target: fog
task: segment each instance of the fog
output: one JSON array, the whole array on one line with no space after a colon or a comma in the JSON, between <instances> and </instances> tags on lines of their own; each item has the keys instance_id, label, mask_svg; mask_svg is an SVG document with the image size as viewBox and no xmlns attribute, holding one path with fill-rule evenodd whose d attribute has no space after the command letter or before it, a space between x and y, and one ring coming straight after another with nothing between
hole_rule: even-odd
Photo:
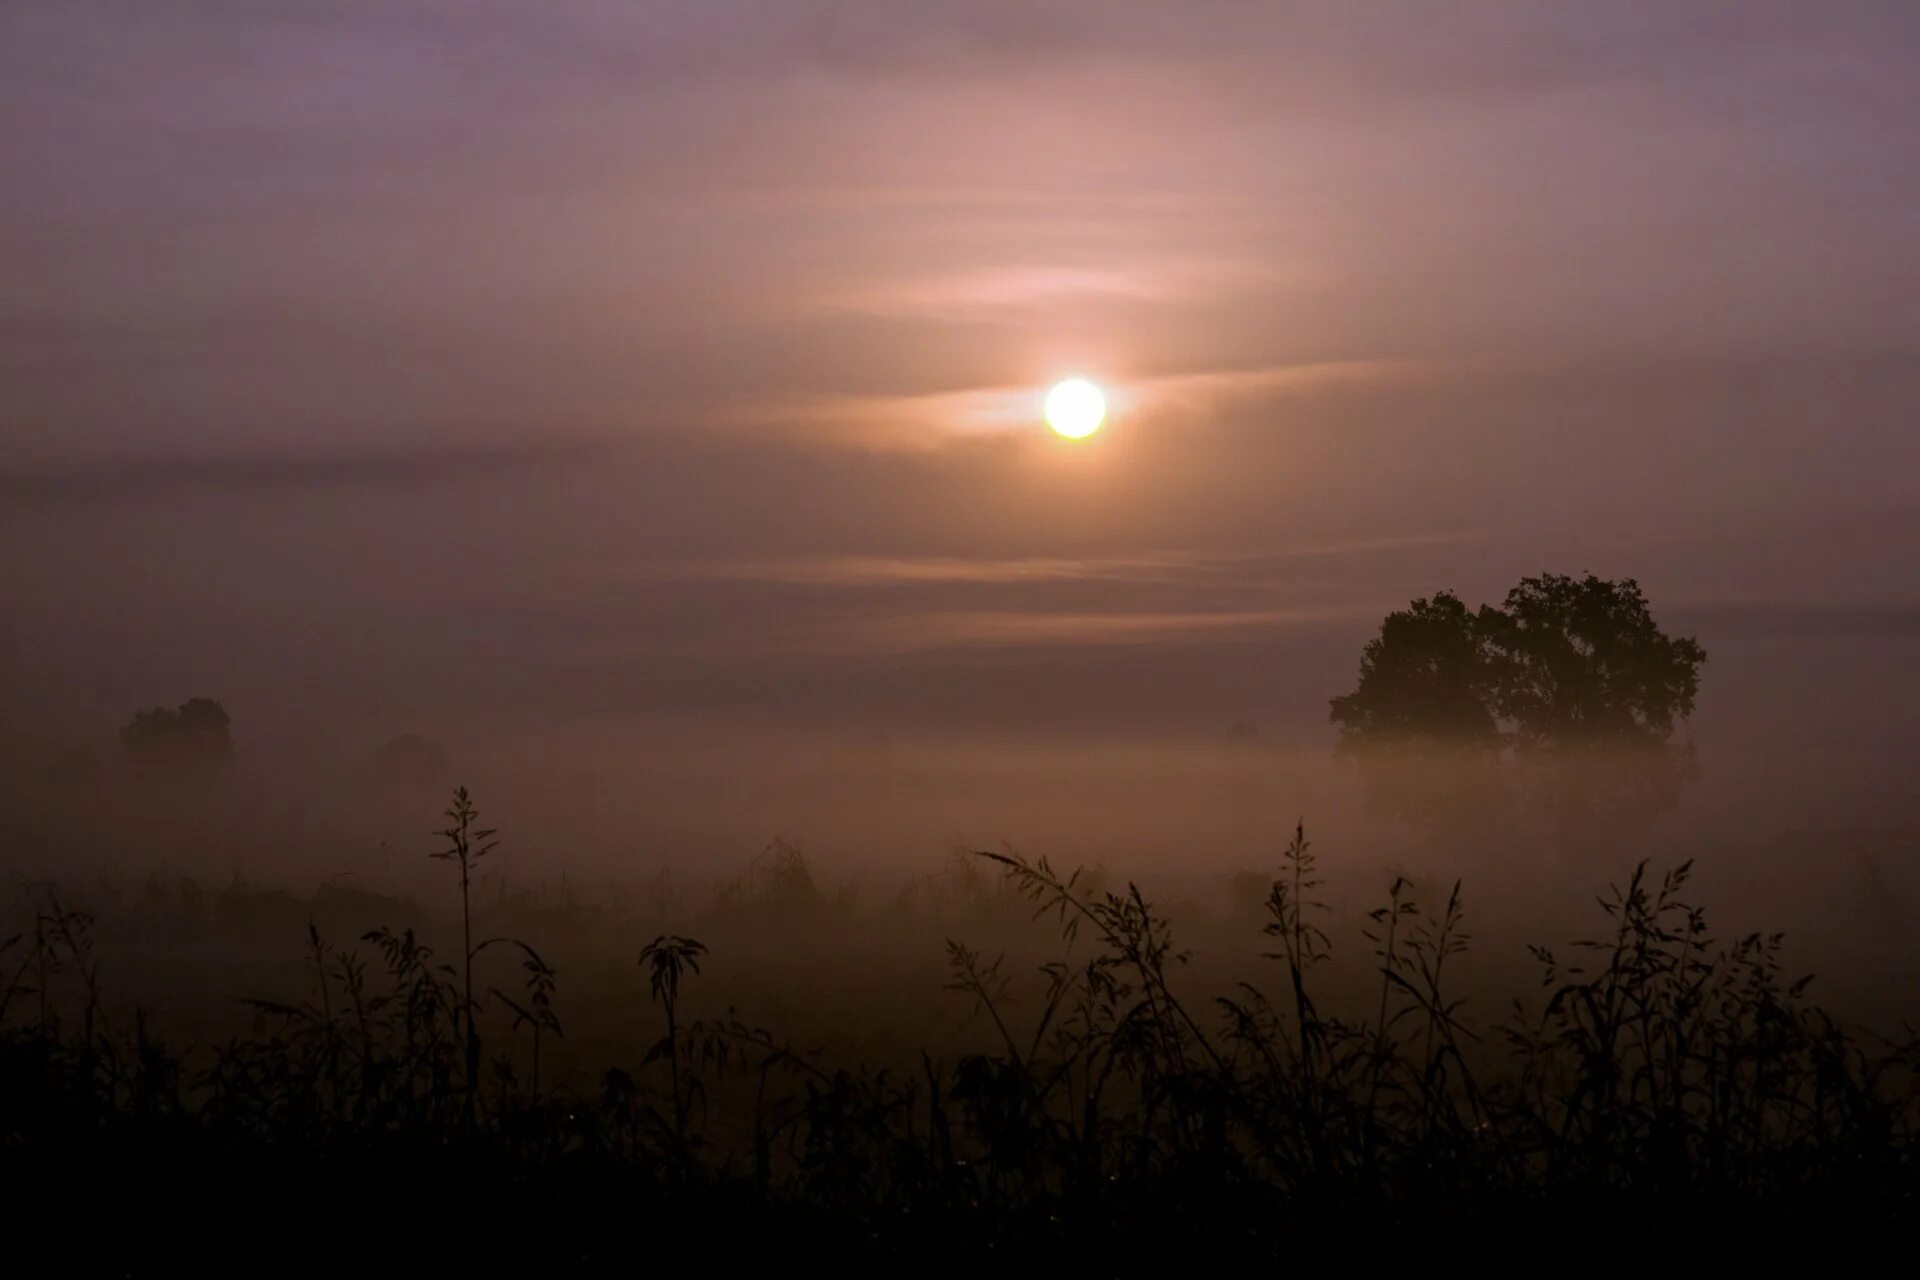
<instances>
[{"instance_id":1,"label":"fog","mask_svg":"<svg viewBox=\"0 0 1920 1280\"><path fill-rule=\"evenodd\" d=\"M278 721L231 699L236 762L223 776L180 783L137 776L112 736L120 717L8 743L5 866L15 884L49 879L82 896L134 902L185 877L212 891L237 883L308 898L344 886L413 901L377 910L443 917L448 892L436 834L452 785L467 785L503 841L487 870L489 894L594 904L624 919L601 940L612 953L655 924L729 934L724 887L752 882L772 845L797 847L839 921L823 933L802 912L800 953L822 964L880 945L903 971L930 980L942 962L941 936L969 926L934 915L924 928L900 927L898 906L952 876L958 851L1009 848L1139 885L1172 913L1186 943L1211 962L1251 958L1259 940L1235 873L1271 875L1297 820L1320 855L1332 917L1350 935L1400 875L1433 900L1462 878L1474 931L1496 977L1517 981L1526 943L1564 941L1592 928L1594 896L1646 858L1657 870L1696 860L1695 896L1729 930L1783 930L1828 1002L1864 1015L1891 1015L1920 958L1905 922L1920 903L1914 707L1903 699L1913 646L1875 618L1816 627L1764 616L1718 614L1690 620L1711 655L1692 731L1700 770L1669 811L1605 813L1572 828L1522 804L1497 813L1475 806L1471 770L1442 758L1412 765L1420 786L1453 802L1441 819L1422 823L1384 814L1303 693L1295 717L1283 692L1320 674L1344 690L1363 635L1336 623L1287 641L1200 645L1187 655L1087 650L1071 658L1003 655L869 676L869 701L845 723L807 723L770 696L767 717L530 715L525 708L472 706L410 722L315 709ZM95 746L99 777L60 777L60 757L81 742ZM294 960L298 938L247 937L254 962ZM1165 705L1155 678L1216 690ZM381 756L381 745L403 732L426 734L421 751ZM988 932L1004 941L1020 934L1004 921ZM1253 712L1230 719L1240 689ZM981 716L977 704L1019 710Z\"/></svg>"}]
</instances>

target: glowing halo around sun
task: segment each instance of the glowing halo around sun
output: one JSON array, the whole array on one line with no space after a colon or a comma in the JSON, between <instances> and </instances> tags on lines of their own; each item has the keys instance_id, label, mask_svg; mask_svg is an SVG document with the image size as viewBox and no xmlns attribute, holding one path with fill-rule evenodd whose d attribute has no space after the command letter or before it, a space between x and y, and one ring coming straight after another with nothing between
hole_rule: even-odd
<instances>
[{"instance_id":1,"label":"glowing halo around sun","mask_svg":"<svg viewBox=\"0 0 1920 1280\"><path fill-rule=\"evenodd\" d=\"M1100 427L1106 415L1106 402L1104 394L1095 384L1083 378L1069 378L1056 384L1049 390L1044 403L1044 417L1051 429L1063 437L1079 439L1090 435Z\"/></svg>"}]
</instances>

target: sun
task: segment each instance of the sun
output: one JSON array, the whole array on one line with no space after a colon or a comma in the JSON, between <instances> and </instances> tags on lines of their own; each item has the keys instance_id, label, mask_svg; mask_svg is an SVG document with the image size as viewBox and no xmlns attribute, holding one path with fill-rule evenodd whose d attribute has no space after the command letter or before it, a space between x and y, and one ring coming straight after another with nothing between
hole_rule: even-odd
<instances>
[{"instance_id":1,"label":"sun","mask_svg":"<svg viewBox=\"0 0 1920 1280\"><path fill-rule=\"evenodd\" d=\"M1106 399L1099 387L1084 378L1069 378L1054 385L1047 394L1044 405L1044 417L1050 427L1061 436L1076 439L1088 436L1099 428L1106 414Z\"/></svg>"}]
</instances>

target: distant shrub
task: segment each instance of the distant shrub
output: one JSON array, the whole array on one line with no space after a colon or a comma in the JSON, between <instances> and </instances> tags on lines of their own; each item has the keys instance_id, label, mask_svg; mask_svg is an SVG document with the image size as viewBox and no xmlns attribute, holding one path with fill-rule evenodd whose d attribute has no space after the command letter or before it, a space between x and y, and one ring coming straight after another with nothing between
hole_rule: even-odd
<instances>
[{"instance_id":1,"label":"distant shrub","mask_svg":"<svg viewBox=\"0 0 1920 1280\"><path fill-rule=\"evenodd\" d=\"M229 715L219 702L206 698L192 698L172 710L162 707L136 713L119 734L128 762L139 772L173 781L192 776L211 776L231 767L235 758Z\"/></svg>"}]
</instances>

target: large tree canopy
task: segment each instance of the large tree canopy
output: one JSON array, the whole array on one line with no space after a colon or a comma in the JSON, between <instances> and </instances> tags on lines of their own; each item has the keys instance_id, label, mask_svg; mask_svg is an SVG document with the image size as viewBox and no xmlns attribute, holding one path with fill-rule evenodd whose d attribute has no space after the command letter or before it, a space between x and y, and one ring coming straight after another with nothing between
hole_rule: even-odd
<instances>
[{"instance_id":1,"label":"large tree canopy","mask_svg":"<svg viewBox=\"0 0 1920 1280\"><path fill-rule=\"evenodd\" d=\"M1499 606L1471 610L1453 593L1442 593L1390 614L1362 654L1358 686L1331 701L1331 719L1341 727L1343 747L1366 756L1369 800L1384 812L1444 827L1504 809L1508 800L1525 792L1571 825L1598 832L1610 823L1666 808L1692 773L1691 750L1669 744L1676 728L1693 710L1704 652L1693 639L1668 637L1657 625L1635 580L1604 581L1589 574L1580 579L1550 574L1523 579ZM1535 767L1511 771L1497 767L1508 748Z\"/></svg>"},{"instance_id":2,"label":"large tree canopy","mask_svg":"<svg viewBox=\"0 0 1920 1280\"><path fill-rule=\"evenodd\" d=\"M1522 579L1501 605L1470 612L1457 596L1444 592L1389 615L1363 653L1357 689L1331 700L1331 716L1350 745L1422 743L1512 743L1519 747L1664 745L1693 709L1705 653L1693 639L1668 637L1654 621L1637 581L1547 575Z\"/></svg>"},{"instance_id":3,"label":"large tree canopy","mask_svg":"<svg viewBox=\"0 0 1920 1280\"><path fill-rule=\"evenodd\" d=\"M1588 575L1581 579L1555 575L1526 578L1509 593L1502 609L1482 609L1479 624L1495 663L1494 708L1524 746L1663 744L1692 712L1705 652L1692 638L1669 638L1654 620L1635 580L1607 581Z\"/></svg>"},{"instance_id":4,"label":"large tree canopy","mask_svg":"<svg viewBox=\"0 0 1920 1280\"><path fill-rule=\"evenodd\" d=\"M1410 743L1431 739L1455 743L1492 743L1498 740L1492 665L1476 617L1455 594L1443 592L1386 616L1379 636L1368 643L1362 655L1359 684L1354 692L1332 699L1332 717L1352 740Z\"/></svg>"}]
</instances>

